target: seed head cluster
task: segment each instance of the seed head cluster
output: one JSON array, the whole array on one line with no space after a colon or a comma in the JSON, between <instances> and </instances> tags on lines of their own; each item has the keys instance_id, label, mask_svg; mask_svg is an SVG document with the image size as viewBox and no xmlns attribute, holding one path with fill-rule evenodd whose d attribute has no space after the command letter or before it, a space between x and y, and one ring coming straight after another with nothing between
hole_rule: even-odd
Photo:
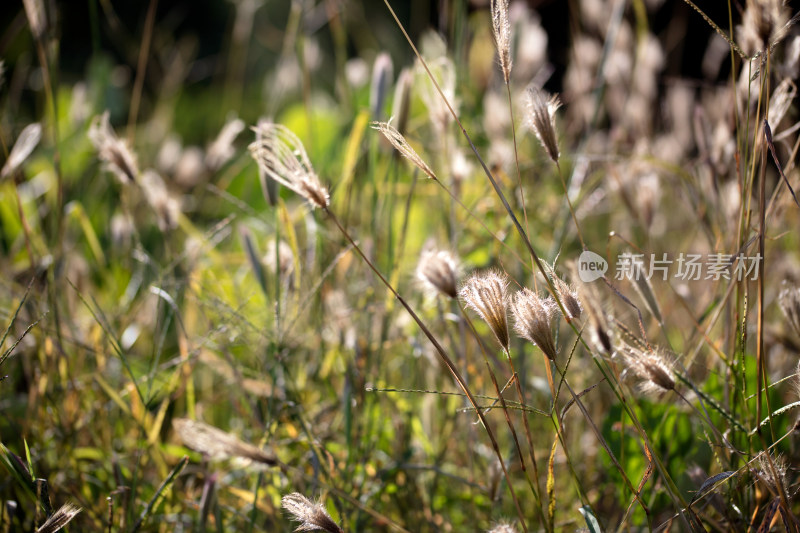
<instances>
[{"instance_id":1,"label":"seed head cluster","mask_svg":"<svg viewBox=\"0 0 800 533\"><path fill-rule=\"evenodd\" d=\"M222 460L232 458L242 458L266 465L277 465L277 458L258 447L242 441L235 436L220 429L201 422L183 418L173 420L173 427L181 441L188 447L205 455L214 460Z\"/></svg>"},{"instance_id":2,"label":"seed head cluster","mask_svg":"<svg viewBox=\"0 0 800 533\"><path fill-rule=\"evenodd\" d=\"M371 127L377 130L391 143L394 148L432 179L437 180L436 175L412 147L408 143L402 134L388 122L372 122Z\"/></svg>"},{"instance_id":3,"label":"seed head cluster","mask_svg":"<svg viewBox=\"0 0 800 533\"><path fill-rule=\"evenodd\" d=\"M498 342L504 350L508 351L510 343L507 318L508 295L507 291L508 279L506 275L496 270L490 270L483 273L477 273L470 276L459 291L459 295L466 305L473 310L485 321L492 331Z\"/></svg>"},{"instance_id":4,"label":"seed head cluster","mask_svg":"<svg viewBox=\"0 0 800 533\"><path fill-rule=\"evenodd\" d=\"M63 529L75 516L81 512L81 508L73 504L68 502L61 507L46 520L36 531L38 533L54 533Z\"/></svg>"},{"instance_id":5,"label":"seed head cluster","mask_svg":"<svg viewBox=\"0 0 800 533\"><path fill-rule=\"evenodd\" d=\"M294 531L309 531L322 530L331 533L343 533L343 531L330 516L325 508L321 503L312 501L300 493L295 492L284 496L281 501L282 507L291 514L294 520L301 523Z\"/></svg>"},{"instance_id":6,"label":"seed head cluster","mask_svg":"<svg viewBox=\"0 0 800 533\"><path fill-rule=\"evenodd\" d=\"M509 20L509 4L508 0L492 0L491 5L492 27L495 40L498 51L500 65L503 73L505 83L509 84L512 62L510 49L511 47L511 32Z\"/></svg>"},{"instance_id":7,"label":"seed head cluster","mask_svg":"<svg viewBox=\"0 0 800 533\"><path fill-rule=\"evenodd\" d=\"M121 183L134 183L138 180L139 172L135 155L126 141L119 139L110 124L110 115L108 111L99 116L94 118L88 132L88 136L98 153L98 158L105 163L108 169L117 176Z\"/></svg>"},{"instance_id":8,"label":"seed head cluster","mask_svg":"<svg viewBox=\"0 0 800 533\"><path fill-rule=\"evenodd\" d=\"M800 335L800 288L784 280L782 289L779 295L778 301L781 309L787 321L796 334Z\"/></svg>"},{"instance_id":9,"label":"seed head cluster","mask_svg":"<svg viewBox=\"0 0 800 533\"><path fill-rule=\"evenodd\" d=\"M38 123L34 123L25 127L21 132L9 154L5 164L0 172L0 180L12 174L17 170L33 151L41 139L42 131L42 126Z\"/></svg>"},{"instance_id":10,"label":"seed head cluster","mask_svg":"<svg viewBox=\"0 0 800 533\"><path fill-rule=\"evenodd\" d=\"M551 297L543 298L528 288L523 288L514 295L511 310L515 320L514 328L518 335L539 347L549 359L554 360L557 354L551 324L557 310L557 305Z\"/></svg>"},{"instance_id":11,"label":"seed head cluster","mask_svg":"<svg viewBox=\"0 0 800 533\"><path fill-rule=\"evenodd\" d=\"M561 105L558 96L554 95L549 97L544 91L535 87L528 88L528 119L531 127L550 158L557 163L560 155L558 145L555 121L555 112Z\"/></svg>"},{"instance_id":12,"label":"seed head cluster","mask_svg":"<svg viewBox=\"0 0 800 533\"><path fill-rule=\"evenodd\" d=\"M427 287L449 298L453 299L458 296L457 282L458 272L457 262L451 253L443 250L437 251L426 251L422 253L416 272L418 279Z\"/></svg>"},{"instance_id":13,"label":"seed head cluster","mask_svg":"<svg viewBox=\"0 0 800 533\"><path fill-rule=\"evenodd\" d=\"M295 134L283 125L267 122L262 122L254 129L256 133L256 140L249 145L249 150L261 170L265 175L298 194L309 202L312 207L325 209L329 206L330 200L328 191L322 184L314 171L303 144Z\"/></svg>"},{"instance_id":14,"label":"seed head cluster","mask_svg":"<svg viewBox=\"0 0 800 533\"><path fill-rule=\"evenodd\" d=\"M488 533L517 533L517 531L512 524L506 522L502 522L494 526Z\"/></svg>"},{"instance_id":15,"label":"seed head cluster","mask_svg":"<svg viewBox=\"0 0 800 533\"><path fill-rule=\"evenodd\" d=\"M663 394L675 389L675 381L673 374L671 362L660 352L656 350L641 350L626 344L621 351L628 371L634 374L640 381L640 390L646 394Z\"/></svg>"}]
</instances>

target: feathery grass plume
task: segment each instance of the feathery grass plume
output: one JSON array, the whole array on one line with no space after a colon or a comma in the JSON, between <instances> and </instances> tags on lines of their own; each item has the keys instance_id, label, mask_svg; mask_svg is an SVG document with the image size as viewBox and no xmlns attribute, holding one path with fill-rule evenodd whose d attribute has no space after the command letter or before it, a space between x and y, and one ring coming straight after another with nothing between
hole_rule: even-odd
<instances>
[{"instance_id":1,"label":"feathery grass plume","mask_svg":"<svg viewBox=\"0 0 800 533\"><path fill-rule=\"evenodd\" d=\"M115 174L122 184L137 182L139 172L135 155L125 140L119 139L110 124L110 111L105 111L102 115L94 117L87 134L98 153L98 158L106 164L108 170Z\"/></svg>"},{"instance_id":2,"label":"feathery grass plume","mask_svg":"<svg viewBox=\"0 0 800 533\"><path fill-rule=\"evenodd\" d=\"M343 533L343 531L333 520L323 505L317 502L313 502L303 495L296 492L283 496L281 501L282 507L293 516L294 520L301 523L294 531L309 531L322 530L331 533Z\"/></svg>"},{"instance_id":3,"label":"feathery grass plume","mask_svg":"<svg viewBox=\"0 0 800 533\"><path fill-rule=\"evenodd\" d=\"M549 359L555 360L557 353L551 325L552 319L557 311L557 305L551 297L543 298L528 288L524 288L515 294L511 306L511 311L515 321L514 328L518 335L539 347Z\"/></svg>"},{"instance_id":4,"label":"feathery grass plume","mask_svg":"<svg viewBox=\"0 0 800 533\"><path fill-rule=\"evenodd\" d=\"M507 292L508 282L506 275L496 270L489 270L482 273L474 273L468 278L459 291L459 295L466 305L472 309L485 321L492 331L500 345L508 352L510 341L507 318L508 296Z\"/></svg>"},{"instance_id":5,"label":"feathery grass plume","mask_svg":"<svg viewBox=\"0 0 800 533\"><path fill-rule=\"evenodd\" d=\"M769 486L773 491L777 491L779 487L787 488L787 463L785 459L782 455L773 455L769 458L765 452L758 456L758 468L753 472L758 479ZM774 472L770 464L774 465Z\"/></svg>"},{"instance_id":6,"label":"feathery grass plume","mask_svg":"<svg viewBox=\"0 0 800 533\"><path fill-rule=\"evenodd\" d=\"M41 140L42 128L39 123L34 123L25 127L20 133L0 173L0 180L15 172L29 156Z\"/></svg>"},{"instance_id":7,"label":"feathery grass plume","mask_svg":"<svg viewBox=\"0 0 800 533\"><path fill-rule=\"evenodd\" d=\"M276 247L276 243L274 237L267 240L266 251L262 258L262 262L271 273L276 273L283 277L291 275L294 270L294 255L291 246L281 239Z\"/></svg>"},{"instance_id":8,"label":"feathery grass plume","mask_svg":"<svg viewBox=\"0 0 800 533\"><path fill-rule=\"evenodd\" d=\"M555 112L561 106L560 101L557 95L553 95L548 98L547 94L542 90L536 87L530 87L527 92L528 96L528 120L537 137L551 159L558 164L559 152L555 121Z\"/></svg>"},{"instance_id":9,"label":"feathery grass plume","mask_svg":"<svg viewBox=\"0 0 800 533\"><path fill-rule=\"evenodd\" d=\"M517 530L510 523L502 522L495 525L492 529L487 532L489 533L517 533Z\"/></svg>"},{"instance_id":10,"label":"feathery grass plume","mask_svg":"<svg viewBox=\"0 0 800 533\"><path fill-rule=\"evenodd\" d=\"M543 261L543 265L547 271L547 274L553 282L553 284L566 313L565 319L569 324L572 320L579 319L582 313L582 307L577 293L575 289L560 278L556 273L553 265L549 265Z\"/></svg>"},{"instance_id":11,"label":"feathery grass plume","mask_svg":"<svg viewBox=\"0 0 800 533\"><path fill-rule=\"evenodd\" d=\"M142 175L140 181L140 185L143 192L148 203L157 215L159 228L163 231L169 231L177 228L178 218L181 212L181 202L169 192L166 185L160 175L153 170L148 169Z\"/></svg>"},{"instance_id":12,"label":"feathery grass plume","mask_svg":"<svg viewBox=\"0 0 800 533\"><path fill-rule=\"evenodd\" d=\"M278 195L278 183L271 179L267 179L267 174L259 163L258 168L259 182L261 187L263 196L267 201L269 205L273 207L277 205ZM271 121L263 118L260 118L257 124L256 136L257 142L262 137L259 131L262 126L271 124Z\"/></svg>"},{"instance_id":13,"label":"feathery grass plume","mask_svg":"<svg viewBox=\"0 0 800 533\"><path fill-rule=\"evenodd\" d=\"M800 35L793 35L788 39L784 49L784 57L783 68L786 76L792 79L796 79L800 74Z\"/></svg>"},{"instance_id":14,"label":"feathery grass plume","mask_svg":"<svg viewBox=\"0 0 800 533\"><path fill-rule=\"evenodd\" d=\"M777 128L782 119L785 117L791 106L791 105L797 94L797 88L793 81L789 78L784 78L775 88L770 99L769 108L769 121L773 126L773 128Z\"/></svg>"},{"instance_id":15,"label":"feathery grass plume","mask_svg":"<svg viewBox=\"0 0 800 533\"><path fill-rule=\"evenodd\" d=\"M242 441L233 435L215 427L204 423L184 418L173 419L173 427L181 440L187 447L204 454L213 460L223 460L231 458L242 458L273 467L278 463L276 457L251 444Z\"/></svg>"},{"instance_id":16,"label":"feathery grass plume","mask_svg":"<svg viewBox=\"0 0 800 533\"><path fill-rule=\"evenodd\" d=\"M510 49L511 43L511 30L509 21L508 4L508 0L491 0L491 6L492 28L498 52L499 59L504 78L505 83L509 84L512 62Z\"/></svg>"},{"instance_id":17,"label":"feathery grass plume","mask_svg":"<svg viewBox=\"0 0 800 533\"><path fill-rule=\"evenodd\" d=\"M46 15L43 0L23 0L23 4L32 34L38 41L43 36L46 25Z\"/></svg>"},{"instance_id":18,"label":"feathery grass plume","mask_svg":"<svg viewBox=\"0 0 800 533\"><path fill-rule=\"evenodd\" d=\"M48 518L36 531L38 533L55 533L65 527L82 509L74 504L67 502Z\"/></svg>"},{"instance_id":19,"label":"feathery grass plume","mask_svg":"<svg viewBox=\"0 0 800 533\"><path fill-rule=\"evenodd\" d=\"M626 372L630 371L641 380L639 387L644 394L662 394L675 389L675 382L672 369L672 363L667 360L663 354L655 350L640 350L629 345L625 345L621 350L624 362L627 366Z\"/></svg>"},{"instance_id":20,"label":"feathery grass plume","mask_svg":"<svg viewBox=\"0 0 800 533\"><path fill-rule=\"evenodd\" d=\"M796 366L792 382L793 384L793 390L796 396L800 399L800 362L799 360ZM800 418L797 423L800 423Z\"/></svg>"},{"instance_id":21,"label":"feathery grass plume","mask_svg":"<svg viewBox=\"0 0 800 533\"><path fill-rule=\"evenodd\" d=\"M172 175L175 183L184 189L190 189L198 185L208 169L205 163L203 150L197 146L189 146L182 151L179 158L175 164Z\"/></svg>"},{"instance_id":22,"label":"feathery grass plume","mask_svg":"<svg viewBox=\"0 0 800 533\"><path fill-rule=\"evenodd\" d=\"M314 171L304 147L298 137L283 125L264 121L254 128L256 140L248 146L252 156L266 176L286 187L303 197L314 207L327 209L330 201L328 190L322 186L319 179Z\"/></svg>"},{"instance_id":23,"label":"feathery grass plume","mask_svg":"<svg viewBox=\"0 0 800 533\"><path fill-rule=\"evenodd\" d=\"M457 262L453 255L449 252L444 250L429 250L423 252L417 267L416 274L418 279L427 287L452 299L456 298L458 294L457 284L458 272L458 267Z\"/></svg>"},{"instance_id":24,"label":"feathery grass plume","mask_svg":"<svg viewBox=\"0 0 800 533\"><path fill-rule=\"evenodd\" d=\"M408 143L402 134L388 122L372 122L371 127L377 130L405 157L432 179L436 180L438 179L434 173L411 146Z\"/></svg>"},{"instance_id":25,"label":"feathery grass plume","mask_svg":"<svg viewBox=\"0 0 800 533\"><path fill-rule=\"evenodd\" d=\"M742 50L751 56L776 44L785 36L788 30L789 14L789 8L785 6L783 0L747 0L746 8L742 17L742 24L738 28L738 36Z\"/></svg>"},{"instance_id":26,"label":"feathery grass plume","mask_svg":"<svg viewBox=\"0 0 800 533\"><path fill-rule=\"evenodd\" d=\"M221 166L235 155L235 150L233 143L238 135L245 129L245 122L237 118L228 121L223 127L218 135L208 148L206 153L205 160L206 165L212 172L218 170Z\"/></svg>"},{"instance_id":27,"label":"feathery grass plume","mask_svg":"<svg viewBox=\"0 0 800 533\"><path fill-rule=\"evenodd\" d=\"M360 57L354 57L346 61L345 68L345 77L349 85L354 89L359 89L365 86L370 76L369 67L366 61Z\"/></svg>"},{"instance_id":28,"label":"feathery grass plume","mask_svg":"<svg viewBox=\"0 0 800 533\"><path fill-rule=\"evenodd\" d=\"M794 284L784 280L782 284L783 285L778 299L779 305L789 324L799 336L800 334L800 287Z\"/></svg>"},{"instance_id":29,"label":"feathery grass plume","mask_svg":"<svg viewBox=\"0 0 800 533\"><path fill-rule=\"evenodd\" d=\"M373 67L370 89L370 107L373 118L380 119L383 117L383 110L393 74L393 65L390 54L381 51L377 56L374 62Z\"/></svg>"}]
</instances>

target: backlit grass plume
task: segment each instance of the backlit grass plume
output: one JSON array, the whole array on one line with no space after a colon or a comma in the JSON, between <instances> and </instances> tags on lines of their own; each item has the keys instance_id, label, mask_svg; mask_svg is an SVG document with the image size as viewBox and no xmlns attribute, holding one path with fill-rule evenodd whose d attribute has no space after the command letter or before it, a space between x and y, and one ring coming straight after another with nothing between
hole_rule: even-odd
<instances>
[{"instance_id":1,"label":"backlit grass plume","mask_svg":"<svg viewBox=\"0 0 800 533\"><path fill-rule=\"evenodd\" d=\"M551 324L557 310L557 305L552 298L543 298L528 288L524 288L515 294L511 306L511 311L515 320L514 329L520 336L540 348L549 359L554 360L557 354Z\"/></svg>"},{"instance_id":2,"label":"backlit grass plume","mask_svg":"<svg viewBox=\"0 0 800 533\"><path fill-rule=\"evenodd\" d=\"M779 295L778 301L781 309L787 321L797 334L800 335L800 288L793 284L784 281L783 287Z\"/></svg>"},{"instance_id":3,"label":"backlit grass plume","mask_svg":"<svg viewBox=\"0 0 800 533\"><path fill-rule=\"evenodd\" d=\"M405 157L432 179L437 180L436 175L417 153L408 143L402 134L388 122L373 122L371 126L383 134L386 139Z\"/></svg>"},{"instance_id":4,"label":"backlit grass plume","mask_svg":"<svg viewBox=\"0 0 800 533\"><path fill-rule=\"evenodd\" d=\"M531 86L528 90L528 120L537 137L550 158L557 163L560 155L558 144L555 121L555 112L561 105L558 96L554 95L549 97L545 92L538 88Z\"/></svg>"},{"instance_id":5,"label":"backlit grass plume","mask_svg":"<svg viewBox=\"0 0 800 533\"><path fill-rule=\"evenodd\" d=\"M291 514L294 520L300 522L300 524L295 531L309 531L322 530L331 533L343 533L343 531L330 516L324 506L320 503L312 501L300 493L295 492L284 496L281 501L282 507Z\"/></svg>"},{"instance_id":6,"label":"backlit grass plume","mask_svg":"<svg viewBox=\"0 0 800 533\"><path fill-rule=\"evenodd\" d=\"M41 139L42 133L42 127L38 122L27 126L21 131L0 173L0 180L12 174L19 168L32 152Z\"/></svg>"},{"instance_id":7,"label":"backlit grass plume","mask_svg":"<svg viewBox=\"0 0 800 533\"><path fill-rule=\"evenodd\" d=\"M231 458L242 458L266 465L272 466L277 464L277 459L271 454L253 445L242 441L233 435L215 427L201 422L183 418L173 420L173 426L181 441L188 447L206 455L211 459L220 460Z\"/></svg>"},{"instance_id":8,"label":"backlit grass plume","mask_svg":"<svg viewBox=\"0 0 800 533\"><path fill-rule=\"evenodd\" d=\"M675 380L673 376L672 365L660 351L655 351L650 349L642 350L626 345L621 351L627 368L625 372L631 372L640 380L639 387L644 394L662 394L675 389Z\"/></svg>"},{"instance_id":9,"label":"backlit grass plume","mask_svg":"<svg viewBox=\"0 0 800 533\"><path fill-rule=\"evenodd\" d=\"M558 276L553 267L544 263L547 274L552 281L556 291L566 313L565 318L567 322L580 318L582 311L582 306L576 290Z\"/></svg>"},{"instance_id":10,"label":"backlit grass plume","mask_svg":"<svg viewBox=\"0 0 800 533\"><path fill-rule=\"evenodd\" d=\"M459 295L466 305L477 313L488 325L503 349L508 352L510 340L507 318L508 294L507 295L508 280L505 275L495 270L490 270L482 273L476 273L469 277L459 291Z\"/></svg>"},{"instance_id":11,"label":"backlit grass plume","mask_svg":"<svg viewBox=\"0 0 800 533\"><path fill-rule=\"evenodd\" d=\"M446 251L442 250L437 251L431 250L422 253L416 272L418 279L427 287L450 298L456 298L458 293L457 290L457 282L458 270L456 261L452 254Z\"/></svg>"},{"instance_id":12,"label":"backlit grass plume","mask_svg":"<svg viewBox=\"0 0 800 533\"><path fill-rule=\"evenodd\" d=\"M509 523L504 522L496 524L492 529L487 532L489 533L517 533L517 530Z\"/></svg>"},{"instance_id":13,"label":"backlit grass plume","mask_svg":"<svg viewBox=\"0 0 800 533\"><path fill-rule=\"evenodd\" d=\"M74 504L68 502L61 507L46 520L36 531L36 533L54 533L63 529L82 509Z\"/></svg>"},{"instance_id":14,"label":"backlit grass plume","mask_svg":"<svg viewBox=\"0 0 800 533\"><path fill-rule=\"evenodd\" d=\"M249 150L263 172L269 177L303 197L314 207L324 209L329 206L330 199L328 191L321 183L315 172L302 143L296 135L283 125L267 122L263 122L254 128L256 135L256 140L249 145Z\"/></svg>"},{"instance_id":15,"label":"backlit grass plume","mask_svg":"<svg viewBox=\"0 0 800 533\"><path fill-rule=\"evenodd\" d=\"M139 172L135 154L126 141L118 138L110 123L110 114L108 110L101 115L94 118L88 132L88 136L98 153L98 158L106 164L108 169L117 176L121 183L133 183L138 180Z\"/></svg>"},{"instance_id":16,"label":"backlit grass plume","mask_svg":"<svg viewBox=\"0 0 800 533\"><path fill-rule=\"evenodd\" d=\"M511 33L508 10L509 9L508 0L492 0L491 5L492 27L495 40L498 51L499 60L505 83L509 84L512 62L510 50L511 42Z\"/></svg>"}]
</instances>

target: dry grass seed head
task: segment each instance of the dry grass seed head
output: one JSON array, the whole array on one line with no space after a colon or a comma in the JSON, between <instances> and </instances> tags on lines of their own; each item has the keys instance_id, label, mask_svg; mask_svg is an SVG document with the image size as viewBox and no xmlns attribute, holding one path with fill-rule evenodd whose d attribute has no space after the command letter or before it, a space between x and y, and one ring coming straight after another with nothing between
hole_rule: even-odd
<instances>
[{"instance_id":1,"label":"dry grass seed head","mask_svg":"<svg viewBox=\"0 0 800 533\"><path fill-rule=\"evenodd\" d=\"M46 14L43 0L23 0L23 4L32 34L38 40L43 36L46 26Z\"/></svg>"},{"instance_id":2,"label":"dry grass seed head","mask_svg":"<svg viewBox=\"0 0 800 533\"><path fill-rule=\"evenodd\" d=\"M450 252L442 250L437 251L431 250L422 253L416 272L417 278L427 287L450 298L456 298L458 294L457 284L458 274L458 266L456 260Z\"/></svg>"},{"instance_id":3,"label":"dry grass seed head","mask_svg":"<svg viewBox=\"0 0 800 533\"><path fill-rule=\"evenodd\" d=\"M492 29L498 51L498 53L501 69L503 73L505 83L509 84L512 63L510 50L511 42L511 29L509 21L509 4L508 0L491 0Z\"/></svg>"},{"instance_id":4,"label":"dry grass seed head","mask_svg":"<svg viewBox=\"0 0 800 533\"><path fill-rule=\"evenodd\" d=\"M786 476L787 470L787 463L785 459L782 455L776 455L768 456L766 452L758 456L758 467L754 472L756 478L766 484L773 493L777 493L779 487L787 488L787 480ZM774 472L772 467L774 465Z\"/></svg>"},{"instance_id":5,"label":"dry grass seed head","mask_svg":"<svg viewBox=\"0 0 800 533\"><path fill-rule=\"evenodd\" d=\"M582 306L576 290L556 274L554 267L544 263L547 274L553 282L557 293L566 313L565 319L568 323L575 319L579 319L582 313Z\"/></svg>"},{"instance_id":6,"label":"dry grass seed head","mask_svg":"<svg viewBox=\"0 0 800 533\"><path fill-rule=\"evenodd\" d=\"M487 324L504 350L508 351L510 343L507 318L508 294L507 295L508 279L505 274L495 270L490 270L482 273L475 273L468 278L459 291L459 295L466 305L475 311Z\"/></svg>"},{"instance_id":7,"label":"dry grass seed head","mask_svg":"<svg viewBox=\"0 0 800 533\"><path fill-rule=\"evenodd\" d=\"M789 8L784 5L784 0L747 0L746 7L742 19L742 23L738 30L739 43L744 52L752 56L779 42L787 34L789 19Z\"/></svg>"},{"instance_id":8,"label":"dry grass seed head","mask_svg":"<svg viewBox=\"0 0 800 533\"><path fill-rule=\"evenodd\" d=\"M784 78L773 91L770 101L769 110L769 121L774 131L777 129L780 123L787 114L797 94L797 87L791 78Z\"/></svg>"},{"instance_id":9,"label":"dry grass seed head","mask_svg":"<svg viewBox=\"0 0 800 533\"><path fill-rule=\"evenodd\" d=\"M546 93L540 89L535 87L528 88L528 120L536 135L542 145L550 158L557 163L559 158L559 152L555 121L555 112L560 106L560 101L556 95L548 97Z\"/></svg>"},{"instance_id":10,"label":"dry grass seed head","mask_svg":"<svg viewBox=\"0 0 800 533\"><path fill-rule=\"evenodd\" d=\"M303 197L314 207L325 209L329 206L330 200L328 190L322 185L313 168L302 143L294 133L283 125L264 121L254 128L256 135L256 140L248 146L252 155L265 175Z\"/></svg>"},{"instance_id":11,"label":"dry grass seed head","mask_svg":"<svg viewBox=\"0 0 800 533\"><path fill-rule=\"evenodd\" d=\"M779 305L788 323L792 327L796 334L800 335L800 287L785 280L778 299Z\"/></svg>"},{"instance_id":12,"label":"dry grass seed head","mask_svg":"<svg viewBox=\"0 0 800 533\"><path fill-rule=\"evenodd\" d=\"M792 381L793 383L793 389L796 396L800 399L800 360L796 366Z\"/></svg>"},{"instance_id":13,"label":"dry grass seed head","mask_svg":"<svg viewBox=\"0 0 800 533\"><path fill-rule=\"evenodd\" d=\"M0 172L0 180L11 174L12 174L21 166L41 140L42 128L39 123L34 123L25 127L20 133L11 151L5 164Z\"/></svg>"},{"instance_id":14,"label":"dry grass seed head","mask_svg":"<svg viewBox=\"0 0 800 533\"><path fill-rule=\"evenodd\" d=\"M335 523L322 504L317 502L313 502L306 497L299 493L295 492L284 496L281 501L282 507L291 514L294 520L300 522L300 524L295 531L309 531L322 530L331 533L343 533L343 530Z\"/></svg>"},{"instance_id":15,"label":"dry grass seed head","mask_svg":"<svg viewBox=\"0 0 800 533\"><path fill-rule=\"evenodd\" d=\"M65 527L82 509L74 504L68 502L62 506L45 521L36 531L36 533L55 533Z\"/></svg>"},{"instance_id":16,"label":"dry grass seed head","mask_svg":"<svg viewBox=\"0 0 800 533\"><path fill-rule=\"evenodd\" d=\"M126 141L119 139L110 124L110 114L107 110L101 116L97 116L93 119L87 134L98 153L98 158L106 164L108 169L116 175L122 184L136 182L139 174L136 157Z\"/></svg>"},{"instance_id":17,"label":"dry grass seed head","mask_svg":"<svg viewBox=\"0 0 800 533\"><path fill-rule=\"evenodd\" d=\"M166 185L160 175L156 172L152 170L146 170L142 175L140 181L140 185L143 192L148 203L157 215L158 223L160 230L164 232L176 229L181 211L181 202L169 192Z\"/></svg>"},{"instance_id":18,"label":"dry grass seed head","mask_svg":"<svg viewBox=\"0 0 800 533\"><path fill-rule=\"evenodd\" d=\"M266 245L267 251L262 258L262 262L271 273L277 273L282 277L290 276L294 270L295 261L294 254L290 245L281 239L276 245L274 237L268 240Z\"/></svg>"},{"instance_id":19,"label":"dry grass seed head","mask_svg":"<svg viewBox=\"0 0 800 533\"><path fill-rule=\"evenodd\" d=\"M514 328L518 335L539 347L546 356L553 361L556 357L557 352L552 331L552 319L557 311L557 305L551 297L543 298L526 287L515 294L511 306L511 312L515 319Z\"/></svg>"},{"instance_id":20,"label":"dry grass seed head","mask_svg":"<svg viewBox=\"0 0 800 533\"><path fill-rule=\"evenodd\" d=\"M245 128L245 122L237 118L228 121L223 127L218 135L208 148L205 157L205 163L210 170L216 171L236 154L233 144L236 138Z\"/></svg>"},{"instance_id":21,"label":"dry grass seed head","mask_svg":"<svg viewBox=\"0 0 800 533\"><path fill-rule=\"evenodd\" d=\"M627 366L626 372L630 371L641 380L639 387L644 394L663 394L675 389L675 381L673 376L672 365L660 351L642 350L626 345L622 351L624 362Z\"/></svg>"},{"instance_id":22,"label":"dry grass seed head","mask_svg":"<svg viewBox=\"0 0 800 533\"><path fill-rule=\"evenodd\" d=\"M517 530L510 523L502 522L495 525L492 529L487 532L489 533L517 533Z\"/></svg>"},{"instance_id":23,"label":"dry grass seed head","mask_svg":"<svg viewBox=\"0 0 800 533\"><path fill-rule=\"evenodd\" d=\"M233 458L241 458L271 466L277 464L277 459L272 455L253 445L242 441L233 435L215 427L201 422L183 418L173 419L173 427L184 445L207 456L213 460L223 460Z\"/></svg>"},{"instance_id":24,"label":"dry grass seed head","mask_svg":"<svg viewBox=\"0 0 800 533\"><path fill-rule=\"evenodd\" d=\"M417 153L408 143L402 134L388 122L373 122L371 125L373 129L379 131L392 145L399 152L432 179L437 180L436 175Z\"/></svg>"}]
</instances>

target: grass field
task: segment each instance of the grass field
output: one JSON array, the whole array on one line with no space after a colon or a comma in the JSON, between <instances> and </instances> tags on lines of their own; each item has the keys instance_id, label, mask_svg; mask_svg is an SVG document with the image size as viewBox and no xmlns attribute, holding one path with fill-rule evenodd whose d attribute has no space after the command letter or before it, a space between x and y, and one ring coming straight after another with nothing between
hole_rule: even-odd
<instances>
[{"instance_id":1,"label":"grass field","mask_svg":"<svg viewBox=\"0 0 800 533\"><path fill-rule=\"evenodd\" d=\"M9 25L0 29L0 315L4 331L0 348L0 532L23 531L477 531L800 531L799 471L800 235L797 80L800 69L800 38L792 5L775 0L716 2L657 0L482 1L233 0L200 6L151 0L137 7L104 0L75 6L54 0L25 0L7 8Z\"/></svg>"}]
</instances>

